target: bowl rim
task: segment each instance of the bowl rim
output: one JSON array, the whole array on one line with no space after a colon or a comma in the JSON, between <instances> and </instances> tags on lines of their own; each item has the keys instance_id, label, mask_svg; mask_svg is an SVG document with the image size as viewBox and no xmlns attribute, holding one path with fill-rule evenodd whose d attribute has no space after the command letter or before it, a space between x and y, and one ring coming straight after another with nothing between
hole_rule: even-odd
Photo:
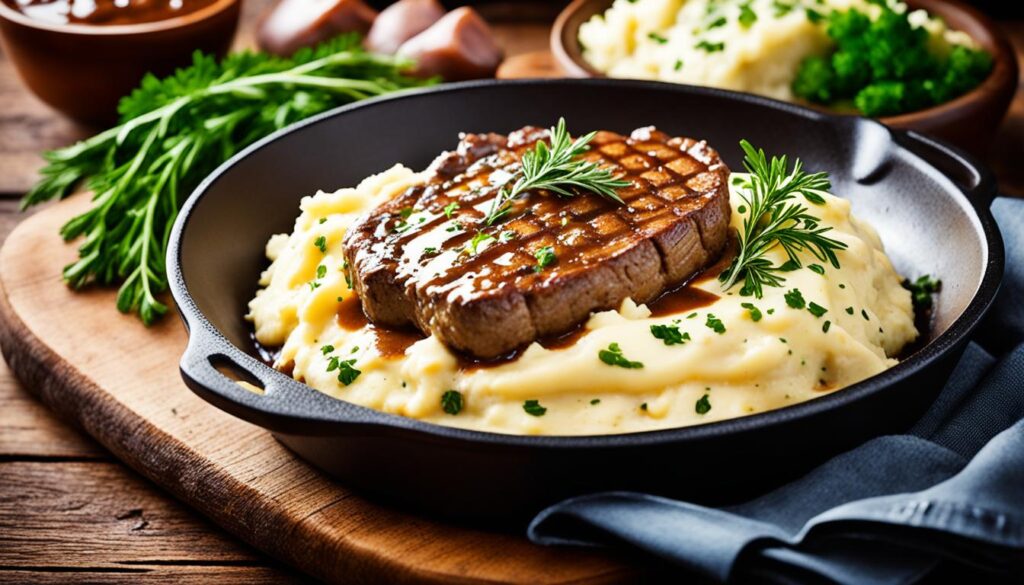
<instances>
[{"instance_id":1,"label":"bowl rim","mask_svg":"<svg viewBox=\"0 0 1024 585\"><path fill-rule=\"evenodd\" d=\"M638 89L689 93L744 102L832 124L866 123L879 126L888 132L903 133L907 131L889 128L873 119L856 116L831 114L758 95L719 89L653 81L601 78L559 79L479 80L401 91L336 108L288 126L250 145L221 165L202 181L183 204L170 235L166 258L169 286L179 314L188 329L189 340L182 366L194 342L210 343L246 362L248 366L291 389L303 392L302 399L314 401L325 410L316 418L302 418L308 432L284 432L290 435L344 434L342 427L385 427L431 439L516 448L571 449L584 448L619 448L699 441L759 431L845 407L892 387L897 382L923 371L968 339L994 302L1001 283L1004 267L1003 242L987 201L976 200L938 168L898 142L893 146L935 170L947 183L962 209L971 211L986 255L982 275L971 301L944 332L906 359L875 375L824 396L764 412L700 424L629 433L589 435L523 435L446 426L386 412L329 396L271 367L229 341L200 310L188 290L181 263L183 237L198 203L225 174L247 157L286 136L330 119L393 102L441 93L457 96L460 92L528 86L581 85L593 87L622 86ZM253 408L207 387L207 391L219 397L214 403L229 402L244 410ZM948 147L985 176L985 167L956 147ZM359 420L339 420L333 417L338 411L355 416ZM266 397L246 392L254 401Z\"/></svg>"},{"instance_id":2,"label":"bowl rim","mask_svg":"<svg viewBox=\"0 0 1024 585\"><path fill-rule=\"evenodd\" d=\"M76 36L132 36L186 27L211 18L239 4L242 0L218 0L196 11L162 20L141 23L112 25L56 24L36 20L8 6L6 2L0 0L0 20L6 20L21 26L46 32Z\"/></svg>"},{"instance_id":3,"label":"bowl rim","mask_svg":"<svg viewBox=\"0 0 1024 585\"><path fill-rule=\"evenodd\" d=\"M969 91L952 99L927 108L890 116L882 116L875 118L886 124L901 127L908 127L926 120L942 118L949 113L961 110L987 95L996 96L1007 91L1011 95L1016 86L1018 67L1014 50L1006 36L997 28L992 20L976 8L959 0L903 0L914 9L924 9L931 13L938 11L955 11L964 14L983 34L982 38L970 35L974 41L991 53L993 60L992 70L982 82ZM569 25L578 11L598 2L611 4L614 0L572 0L558 15L552 27L549 37L549 46L557 64L568 76L604 78L608 77L583 60L582 53L578 48L578 34L571 34L577 47L571 51L566 45L567 38L573 31ZM812 104L796 104L838 115L844 114L830 110L827 106L816 106ZM927 5L915 7L916 3ZM945 20L945 16L937 15Z\"/></svg>"}]
</instances>

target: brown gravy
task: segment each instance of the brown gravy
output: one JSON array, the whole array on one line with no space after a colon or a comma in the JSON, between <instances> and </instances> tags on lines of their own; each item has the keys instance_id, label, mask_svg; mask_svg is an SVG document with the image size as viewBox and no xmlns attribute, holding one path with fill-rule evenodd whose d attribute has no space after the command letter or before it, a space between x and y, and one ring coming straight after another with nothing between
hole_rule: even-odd
<instances>
[{"instance_id":1,"label":"brown gravy","mask_svg":"<svg viewBox=\"0 0 1024 585\"><path fill-rule=\"evenodd\" d=\"M371 325L370 327L375 336L375 347L384 359L397 359L403 357L407 349L413 344L425 338L423 334L415 330L399 330L383 328Z\"/></svg>"},{"instance_id":2,"label":"brown gravy","mask_svg":"<svg viewBox=\"0 0 1024 585\"><path fill-rule=\"evenodd\" d=\"M97 0L93 1L71 0L3 0L6 5L35 21L59 25L80 25L103 26L123 25L161 21L189 14L211 5L218 0Z\"/></svg>"},{"instance_id":3,"label":"brown gravy","mask_svg":"<svg viewBox=\"0 0 1024 585\"><path fill-rule=\"evenodd\" d=\"M356 331L370 324L362 309L361 302L357 296L352 295L342 300L337 313L337 321L339 326L344 329L350 331Z\"/></svg>"},{"instance_id":4,"label":"brown gravy","mask_svg":"<svg viewBox=\"0 0 1024 585\"><path fill-rule=\"evenodd\" d=\"M666 292L647 305L653 317L660 317L708 306L720 298L719 296L695 287L687 283L675 289Z\"/></svg>"}]
</instances>

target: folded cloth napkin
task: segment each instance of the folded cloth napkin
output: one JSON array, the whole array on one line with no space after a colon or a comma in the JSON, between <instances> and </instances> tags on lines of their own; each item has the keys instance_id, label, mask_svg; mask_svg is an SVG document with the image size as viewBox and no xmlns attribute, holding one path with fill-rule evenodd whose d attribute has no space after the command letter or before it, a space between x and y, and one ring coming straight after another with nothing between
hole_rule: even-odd
<instances>
[{"instance_id":1,"label":"folded cloth napkin","mask_svg":"<svg viewBox=\"0 0 1024 585\"><path fill-rule=\"evenodd\" d=\"M992 206L1005 240L1007 263L1004 285L991 317L968 349L932 407L906 435L878 437L829 461L802 478L754 500L727 508L712 508L639 493L606 492L569 499L540 512L528 529L529 538L538 544L622 547L664 559L688 572L720 582L807 583L912 583L954 564L967 574L1021 579L1024 563L1024 308L1024 201L1000 198Z\"/></svg>"}]
</instances>

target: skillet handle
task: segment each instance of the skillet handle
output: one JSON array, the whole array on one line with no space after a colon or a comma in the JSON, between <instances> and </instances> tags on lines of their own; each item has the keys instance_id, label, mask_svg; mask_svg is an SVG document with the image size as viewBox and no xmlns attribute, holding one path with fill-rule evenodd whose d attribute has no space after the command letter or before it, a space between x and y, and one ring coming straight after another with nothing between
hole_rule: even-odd
<instances>
[{"instance_id":1,"label":"skillet handle","mask_svg":"<svg viewBox=\"0 0 1024 585\"><path fill-rule=\"evenodd\" d=\"M997 194L997 182L992 172L983 164L970 155L958 148L910 130L893 130L896 142L914 154L924 159L937 168L958 186L974 206L980 209L986 209L990 206Z\"/></svg>"},{"instance_id":2,"label":"skillet handle","mask_svg":"<svg viewBox=\"0 0 1024 585\"><path fill-rule=\"evenodd\" d=\"M189 329L189 341L179 364L182 377L188 387L204 399L230 414L274 432L299 435L325 434L339 422L345 422L348 409L337 407L342 403L288 378L281 379L282 375L260 361L237 349L225 339L200 325Z\"/></svg>"}]
</instances>

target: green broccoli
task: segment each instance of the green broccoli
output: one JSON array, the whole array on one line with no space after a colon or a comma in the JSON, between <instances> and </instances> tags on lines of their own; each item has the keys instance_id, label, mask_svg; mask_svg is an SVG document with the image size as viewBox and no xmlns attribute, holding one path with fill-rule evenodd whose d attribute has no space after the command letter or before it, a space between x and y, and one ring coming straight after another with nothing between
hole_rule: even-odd
<instances>
[{"instance_id":1,"label":"green broccoli","mask_svg":"<svg viewBox=\"0 0 1024 585\"><path fill-rule=\"evenodd\" d=\"M831 103L839 97L833 94L835 72L825 58L814 56L806 59L798 71L792 85L795 94L817 103Z\"/></svg>"},{"instance_id":2,"label":"green broccoli","mask_svg":"<svg viewBox=\"0 0 1024 585\"><path fill-rule=\"evenodd\" d=\"M809 57L802 62L792 84L794 95L812 102L830 105L852 102L864 115L875 116L893 115L922 109L954 99L980 84L992 69L992 58L988 53L962 46L954 46L947 56L936 55L928 49L928 31L911 26L906 14L894 11L887 3L879 1L882 11L875 21L858 10L834 11L827 16L826 32L836 45L829 55Z\"/></svg>"}]
</instances>

